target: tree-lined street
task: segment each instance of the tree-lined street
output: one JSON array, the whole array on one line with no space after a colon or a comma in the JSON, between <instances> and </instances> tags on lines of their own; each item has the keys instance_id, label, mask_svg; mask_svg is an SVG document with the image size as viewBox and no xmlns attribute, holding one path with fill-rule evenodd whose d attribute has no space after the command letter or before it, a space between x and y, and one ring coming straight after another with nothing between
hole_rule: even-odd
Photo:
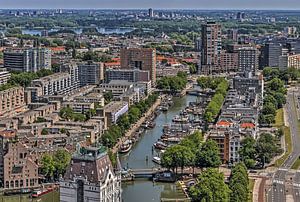
<instances>
[{"instance_id":1,"label":"tree-lined street","mask_svg":"<svg viewBox=\"0 0 300 202\"><path fill-rule=\"evenodd\" d=\"M289 124L292 140L292 152L279 169L273 174L272 179L272 185L268 189L266 194L268 202L279 202L286 201L287 195L292 195L295 202L296 201L300 201L299 192L300 175L298 171L293 175L293 179L292 190L288 188L287 183L287 175L290 171L291 168L295 161L299 158L300 152L300 140L299 125L296 108L294 100L294 96L298 89L294 88L288 90L287 97L287 102L284 107L286 111L287 116L287 120Z\"/></svg>"}]
</instances>

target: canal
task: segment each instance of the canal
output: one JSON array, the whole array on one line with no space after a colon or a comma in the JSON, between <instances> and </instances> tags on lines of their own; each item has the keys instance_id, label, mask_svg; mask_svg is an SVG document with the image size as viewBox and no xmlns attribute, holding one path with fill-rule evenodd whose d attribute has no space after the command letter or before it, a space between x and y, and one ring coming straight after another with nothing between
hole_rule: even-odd
<instances>
[{"instance_id":1,"label":"canal","mask_svg":"<svg viewBox=\"0 0 300 202\"><path fill-rule=\"evenodd\" d=\"M152 162L152 157L156 155L152 150L152 145L159 139L162 134L163 125L167 124L172 122L172 118L176 115L178 115L180 110L185 108L191 101L196 101L196 97L187 95L181 98L172 98L174 103L169 109L166 113L161 113L156 119L156 128L146 131L128 154L120 156L121 163L123 167L127 167L132 169L136 169L151 168L158 166ZM123 191L122 196L124 202L159 202L163 198L175 198L173 199L185 197L182 192L175 184L165 183L154 183L151 181L147 181L139 180L134 182L123 183L122 186ZM148 162L146 159L148 156Z\"/></svg>"}]
</instances>

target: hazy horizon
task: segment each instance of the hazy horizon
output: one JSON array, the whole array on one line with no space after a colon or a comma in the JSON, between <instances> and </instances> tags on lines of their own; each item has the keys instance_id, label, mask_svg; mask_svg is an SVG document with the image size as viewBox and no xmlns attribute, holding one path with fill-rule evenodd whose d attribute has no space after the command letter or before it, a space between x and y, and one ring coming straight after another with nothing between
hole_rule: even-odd
<instances>
[{"instance_id":1,"label":"hazy horizon","mask_svg":"<svg viewBox=\"0 0 300 202\"><path fill-rule=\"evenodd\" d=\"M154 0L151 1L147 0L97 0L63 0L65 1L57 0L42 0L44 1L36 0L4 0L1 2L0 9L56 9L60 8L65 9L144 9L148 8L161 9L178 9L201 10L270 10L300 10L300 0L288 0L284 1L280 0L247 0L246 2L243 0L176 0L164 0L166 1Z\"/></svg>"}]
</instances>

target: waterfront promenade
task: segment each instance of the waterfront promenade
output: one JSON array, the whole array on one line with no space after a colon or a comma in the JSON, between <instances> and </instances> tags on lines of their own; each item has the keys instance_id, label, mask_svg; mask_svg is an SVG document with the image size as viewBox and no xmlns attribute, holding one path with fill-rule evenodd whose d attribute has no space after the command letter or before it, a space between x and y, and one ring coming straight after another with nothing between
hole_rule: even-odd
<instances>
[{"instance_id":1,"label":"waterfront promenade","mask_svg":"<svg viewBox=\"0 0 300 202\"><path fill-rule=\"evenodd\" d=\"M146 113L134 124L131 127L125 134L118 142L113 148L112 151L114 153L118 152L119 148L122 144L122 143L131 138L134 134L149 117L152 116L153 113L156 109L161 103L161 102L165 97L167 95L161 95Z\"/></svg>"}]
</instances>

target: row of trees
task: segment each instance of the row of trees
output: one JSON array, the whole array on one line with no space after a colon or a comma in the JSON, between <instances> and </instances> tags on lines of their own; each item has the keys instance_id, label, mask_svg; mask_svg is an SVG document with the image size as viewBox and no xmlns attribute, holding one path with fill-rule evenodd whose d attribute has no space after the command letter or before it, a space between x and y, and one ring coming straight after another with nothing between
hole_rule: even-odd
<instances>
[{"instance_id":1,"label":"row of trees","mask_svg":"<svg viewBox=\"0 0 300 202\"><path fill-rule=\"evenodd\" d=\"M111 148L117 143L118 139L122 137L127 130L131 127L131 125L138 121L143 114L154 104L158 97L158 94L151 94L153 95L149 95L147 99L140 102L130 107L128 113L124 114L121 116L119 118L116 125L113 125L106 131L105 132L101 138L102 144L107 147Z\"/></svg>"},{"instance_id":2,"label":"row of trees","mask_svg":"<svg viewBox=\"0 0 300 202\"><path fill-rule=\"evenodd\" d=\"M185 167L201 167L199 168L211 167L215 168L221 165L220 152L217 144L214 140L209 140L203 143L203 137L201 132L197 131L192 134L188 136L184 139L177 145L172 146L167 148L165 152L163 153L162 158L162 166L171 170L177 173L177 169L180 168L182 172Z\"/></svg>"},{"instance_id":3,"label":"row of trees","mask_svg":"<svg viewBox=\"0 0 300 202\"><path fill-rule=\"evenodd\" d=\"M280 70L277 68L267 67L263 69L264 80L268 81L272 80L274 78L278 78L283 81L287 84L289 81L296 80L300 77L300 72L299 70L294 68L289 68L284 70Z\"/></svg>"},{"instance_id":4,"label":"row of trees","mask_svg":"<svg viewBox=\"0 0 300 202\"><path fill-rule=\"evenodd\" d=\"M288 80L293 79L293 80L297 78L299 74L298 70L290 69L283 71L279 71L278 69L266 68L265 67L264 72L264 73L266 77L267 83L265 90L265 95L264 99L263 108L259 117L259 123L262 124L271 124L275 122L276 110L282 108L285 103L286 103L286 99L285 96L287 91L285 87L285 82L286 84Z\"/></svg>"},{"instance_id":5,"label":"row of trees","mask_svg":"<svg viewBox=\"0 0 300 202\"><path fill-rule=\"evenodd\" d=\"M86 61L103 62L111 62L112 60L112 58L104 53L99 53L91 51L89 51L85 53L80 55L79 53L77 57L79 59L83 59L81 60Z\"/></svg>"},{"instance_id":6,"label":"row of trees","mask_svg":"<svg viewBox=\"0 0 300 202\"><path fill-rule=\"evenodd\" d=\"M189 194L193 201L210 202L220 201L225 202L244 202L248 201L249 191L249 180L247 171L246 167L243 163L239 163L234 166L231 172L231 176L230 176L228 185L225 183L224 174L215 169L210 168L202 172L198 177L197 184L189 188Z\"/></svg>"},{"instance_id":7,"label":"row of trees","mask_svg":"<svg viewBox=\"0 0 300 202\"><path fill-rule=\"evenodd\" d=\"M244 202L248 201L249 195L249 179L247 171L247 169L244 163L238 163L232 168L231 173L229 180L229 189L231 190L230 195L230 202Z\"/></svg>"},{"instance_id":8,"label":"row of trees","mask_svg":"<svg viewBox=\"0 0 300 202\"><path fill-rule=\"evenodd\" d=\"M36 72L12 72L11 77L8 82L8 84L16 86L17 85L25 87L29 86L32 80L36 79L53 74L52 70L46 69L42 69Z\"/></svg>"},{"instance_id":9,"label":"row of trees","mask_svg":"<svg viewBox=\"0 0 300 202\"><path fill-rule=\"evenodd\" d=\"M71 154L67 151L63 149L59 149L61 150L57 150L54 154L44 154L41 160L41 164L42 164L41 168L41 172L45 177L45 178L47 181L58 180L60 175L64 175L65 171L71 160Z\"/></svg>"},{"instance_id":10,"label":"row of trees","mask_svg":"<svg viewBox=\"0 0 300 202\"><path fill-rule=\"evenodd\" d=\"M242 147L239 151L239 154L241 159L245 164L247 168L264 167L265 163L270 163L273 157L274 157L282 152L282 150L277 144L277 138L271 134L269 133L264 133L260 135L260 137L256 140L251 137L247 137L243 140L242 141Z\"/></svg>"},{"instance_id":11,"label":"row of trees","mask_svg":"<svg viewBox=\"0 0 300 202\"><path fill-rule=\"evenodd\" d=\"M207 106L205 110L204 116L204 120L207 122L213 122L218 115L222 107L229 85L228 81L223 78L224 79L221 79L215 90L215 93L211 100Z\"/></svg>"},{"instance_id":12,"label":"row of trees","mask_svg":"<svg viewBox=\"0 0 300 202\"><path fill-rule=\"evenodd\" d=\"M187 81L187 74L184 72L178 72L177 76L168 76L164 77L159 80L158 80L157 84L157 88L163 90L168 90L172 92L170 93L174 93L178 91L182 90L186 87Z\"/></svg>"},{"instance_id":13,"label":"row of trees","mask_svg":"<svg viewBox=\"0 0 300 202\"><path fill-rule=\"evenodd\" d=\"M3 91L14 87L17 86L10 83L8 83L0 85L0 91Z\"/></svg>"},{"instance_id":14,"label":"row of trees","mask_svg":"<svg viewBox=\"0 0 300 202\"><path fill-rule=\"evenodd\" d=\"M206 89L208 88L214 90L218 87L219 84L225 80L225 78L221 77L214 77L202 76L197 79L198 86L199 85L202 89Z\"/></svg>"},{"instance_id":15,"label":"row of trees","mask_svg":"<svg viewBox=\"0 0 300 202\"><path fill-rule=\"evenodd\" d=\"M198 181L196 185L192 186L189 190L189 195L191 196L192 200L192 201L199 202L227 202L229 201L229 197L230 191L228 187L225 183L224 174L219 172L216 169L210 168L201 173L198 177Z\"/></svg>"}]
</instances>

